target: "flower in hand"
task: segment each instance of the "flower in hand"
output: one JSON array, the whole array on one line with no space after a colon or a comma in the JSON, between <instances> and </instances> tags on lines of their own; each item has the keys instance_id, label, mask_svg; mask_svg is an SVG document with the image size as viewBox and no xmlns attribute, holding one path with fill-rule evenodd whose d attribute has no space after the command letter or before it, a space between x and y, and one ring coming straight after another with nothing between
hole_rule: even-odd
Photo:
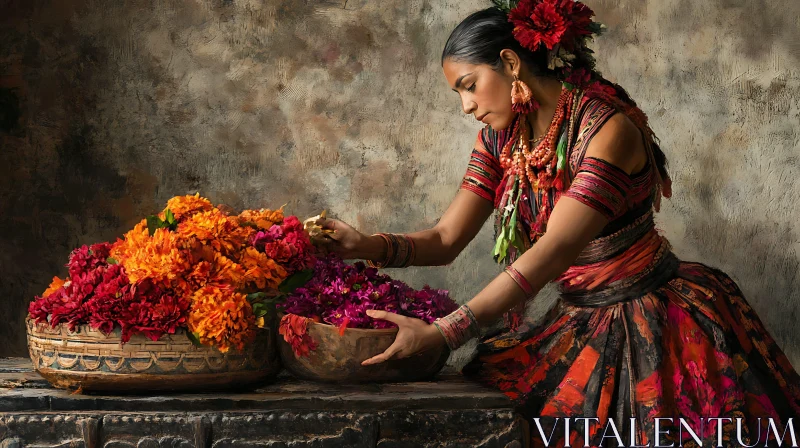
<instances>
[{"instance_id":1,"label":"flower in hand","mask_svg":"<svg viewBox=\"0 0 800 448\"><path fill-rule=\"evenodd\" d=\"M380 363L388 360L404 358L446 343L444 339L434 325L428 324L422 320L404 316L395 313L379 310L367 310L367 315L373 318L385 320L397 324L398 332L393 344L382 353L363 361L361 365L368 365Z\"/></svg>"},{"instance_id":2,"label":"flower in hand","mask_svg":"<svg viewBox=\"0 0 800 448\"><path fill-rule=\"evenodd\" d=\"M322 230L312 241L323 253L336 253L346 260L364 258L371 248L368 237L343 221L322 216L315 221L314 225Z\"/></svg>"}]
</instances>

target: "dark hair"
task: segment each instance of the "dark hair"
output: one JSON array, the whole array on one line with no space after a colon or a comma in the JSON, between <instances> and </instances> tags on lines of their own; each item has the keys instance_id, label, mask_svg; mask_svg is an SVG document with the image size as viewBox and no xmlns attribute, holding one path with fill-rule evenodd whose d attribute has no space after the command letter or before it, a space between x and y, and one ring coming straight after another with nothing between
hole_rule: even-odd
<instances>
[{"instance_id":1,"label":"dark hair","mask_svg":"<svg viewBox=\"0 0 800 448\"><path fill-rule=\"evenodd\" d=\"M558 77L556 72L547 68L547 50L543 47L535 53L523 47L513 36L513 25L509 22L507 13L494 6L474 13L465 18L451 33L442 52L441 64L447 59L475 64L486 64L499 71L503 64L499 54L504 48L516 52L534 76ZM573 63L573 67L585 67L594 71L596 79L616 90L618 99L634 107L638 107L628 93L620 86L607 80L593 70L594 62L590 55L585 55L585 60L579 53ZM662 178L666 180L668 176L666 168L666 156L660 148L657 139L654 138L653 145L655 161Z\"/></svg>"},{"instance_id":2,"label":"dark hair","mask_svg":"<svg viewBox=\"0 0 800 448\"><path fill-rule=\"evenodd\" d=\"M533 52L523 47L512 35L513 26L508 20L508 14L495 7L491 7L474 13L463 20L452 32L445 45L442 55L442 65L448 58L458 61L466 62L472 64L487 64L499 71L503 64L499 53L504 49L514 50L535 76L555 76L554 72L547 69L547 51L544 47L539 51Z\"/></svg>"}]
</instances>

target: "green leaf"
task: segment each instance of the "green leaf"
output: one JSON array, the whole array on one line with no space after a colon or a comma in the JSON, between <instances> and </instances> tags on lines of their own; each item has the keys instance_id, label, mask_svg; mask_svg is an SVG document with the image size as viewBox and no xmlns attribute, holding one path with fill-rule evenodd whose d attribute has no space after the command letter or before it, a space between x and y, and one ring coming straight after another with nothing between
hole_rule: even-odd
<instances>
[{"instance_id":1,"label":"green leaf","mask_svg":"<svg viewBox=\"0 0 800 448\"><path fill-rule=\"evenodd\" d=\"M524 253L526 249L525 248L523 244L523 240L521 236L519 235L518 231L515 230L515 235L513 239L512 237L512 245L517 248L520 254Z\"/></svg>"},{"instance_id":2,"label":"green leaf","mask_svg":"<svg viewBox=\"0 0 800 448\"><path fill-rule=\"evenodd\" d=\"M160 228L164 227L164 223L161 219L154 215L151 215L146 217L147 225L150 236L154 235L155 231Z\"/></svg>"},{"instance_id":3,"label":"green leaf","mask_svg":"<svg viewBox=\"0 0 800 448\"><path fill-rule=\"evenodd\" d=\"M514 243L514 241L517 237L516 231L518 203L521 195L519 178L516 178L508 198L505 204L503 216L501 220L500 231L493 250L493 256L496 262L500 263L506 258L509 245ZM512 203L514 204L510 212L506 207ZM511 215L507 221L504 219Z\"/></svg>"},{"instance_id":4,"label":"green leaf","mask_svg":"<svg viewBox=\"0 0 800 448\"><path fill-rule=\"evenodd\" d=\"M596 22L592 21L589 25L588 27L590 32L594 34L600 35L601 34L605 31L605 28L603 24Z\"/></svg>"},{"instance_id":5,"label":"green leaf","mask_svg":"<svg viewBox=\"0 0 800 448\"><path fill-rule=\"evenodd\" d=\"M203 347L203 345L200 341L199 336L197 333L191 332L187 332L187 335L192 344L198 347Z\"/></svg>"},{"instance_id":6,"label":"green leaf","mask_svg":"<svg viewBox=\"0 0 800 448\"><path fill-rule=\"evenodd\" d=\"M302 271L299 271L288 277L279 285L278 290L286 294L294 292L298 288L304 286L314 275L314 269L307 269Z\"/></svg>"},{"instance_id":7,"label":"green leaf","mask_svg":"<svg viewBox=\"0 0 800 448\"><path fill-rule=\"evenodd\" d=\"M498 236L493 251L493 255L495 258L499 255L502 242L505 238L506 227L505 226L501 226L499 235Z\"/></svg>"},{"instance_id":8,"label":"green leaf","mask_svg":"<svg viewBox=\"0 0 800 448\"><path fill-rule=\"evenodd\" d=\"M170 209L166 209L165 214L165 220L163 221L164 227L167 227L170 231L174 231L178 228L178 223Z\"/></svg>"},{"instance_id":9,"label":"green leaf","mask_svg":"<svg viewBox=\"0 0 800 448\"><path fill-rule=\"evenodd\" d=\"M501 10L507 13L512 9L514 8L517 2L512 0L492 0L492 3Z\"/></svg>"},{"instance_id":10,"label":"green leaf","mask_svg":"<svg viewBox=\"0 0 800 448\"><path fill-rule=\"evenodd\" d=\"M246 297L249 302L251 303L258 302L267 297L267 294L263 292L256 292L254 293L248 294Z\"/></svg>"},{"instance_id":11,"label":"green leaf","mask_svg":"<svg viewBox=\"0 0 800 448\"><path fill-rule=\"evenodd\" d=\"M517 224L518 216L519 195L518 195L515 203L514 210L509 221L508 228L509 226L509 238L513 241L515 237Z\"/></svg>"},{"instance_id":12,"label":"green leaf","mask_svg":"<svg viewBox=\"0 0 800 448\"><path fill-rule=\"evenodd\" d=\"M106 261L108 265L115 265L119 263L116 259L112 257L108 257Z\"/></svg>"},{"instance_id":13,"label":"green leaf","mask_svg":"<svg viewBox=\"0 0 800 448\"><path fill-rule=\"evenodd\" d=\"M253 305L253 312L256 318L265 316L268 312L268 308L265 304L261 303L257 303Z\"/></svg>"},{"instance_id":14,"label":"green leaf","mask_svg":"<svg viewBox=\"0 0 800 448\"><path fill-rule=\"evenodd\" d=\"M557 146L557 170L563 170L566 166L566 160L567 132L563 132L560 137L559 142Z\"/></svg>"},{"instance_id":15,"label":"green leaf","mask_svg":"<svg viewBox=\"0 0 800 448\"><path fill-rule=\"evenodd\" d=\"M499 260L504 260L507 256L507 252L509 245L509 241L508 239L504 239L500 247L499 256Z\"/></svg>"}]
</instances>

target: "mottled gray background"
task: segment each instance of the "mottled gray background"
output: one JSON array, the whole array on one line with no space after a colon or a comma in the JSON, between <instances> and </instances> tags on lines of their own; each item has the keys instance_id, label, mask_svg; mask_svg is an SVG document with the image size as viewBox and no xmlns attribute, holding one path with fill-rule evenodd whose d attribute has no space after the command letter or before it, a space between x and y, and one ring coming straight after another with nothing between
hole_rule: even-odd
<instances>
[{"instance_id":1,"label":"mottled gray background","mask_svg":"<svg viewBox=\"0 0 800 448\"><path fill-rule=\"evenodd\" d=\"M286 202L288 212L305 217L326 209L364 231L414 231L434 224L458 189L479 124L461 113L457 95L448 89L438 61L446 36L459 20L490 2L475 0L356 0L314 1L292 0L0 0L0 315L0 356L26 355L23 320L29 300L44 289L53 275L64 275L67 253L78 245L117 238L145 215L161 209L169 196L199 192L216 202L238 207L278 207ZM624 85L650 116L671 163L675 192L658 219L679 256L724 269L736 279L793 363L800 366L800 339L795 328L800 297L798 272L800 240L798 161L800 146L799 2L771 0L655 0L587 1L611 30L596 43L600 66L606 76ZM467 301L499 271L490 258L489 226L450 267L392 272L419 288L425 283L451 289L458 301ZM462 350L451 362L461 363L469 350ZM545 294L539 302L544 308L553 296Z\"/></svg>"}]
</instances>

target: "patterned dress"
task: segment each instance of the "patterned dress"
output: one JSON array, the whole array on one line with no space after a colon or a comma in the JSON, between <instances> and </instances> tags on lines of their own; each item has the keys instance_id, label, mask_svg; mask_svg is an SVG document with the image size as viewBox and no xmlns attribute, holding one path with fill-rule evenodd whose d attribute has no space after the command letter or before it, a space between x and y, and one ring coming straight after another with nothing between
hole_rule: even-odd
<instances>
[{"instance_id":1,"label":"patterned dress","mask_svg":"<svg viewBox=\"0 0 800 448\"><path fill-rule=\"evenodd\" d=\"M723 417L723 446L737 446L735 417L744 418L743 443L765 445L767 418L773 418L780 435L791 418L800 415L800 378L733 281L723 272L699 263L679 261L654 225L653 170L647 169L632 176L603 160L585 157L587 146L598 130L618 110L601 99L585 97L576 113L579 125L571 138L568 159L570 186L564 193L605 214L611 221L583 251L572 267L555 280L562 296L538 327L528 322L482 338L476 359L466 366L463 374L500 390L513 399L529 423L533 446L543 446L536 417L548 438L555 424L550 446L565 446L564 418L597 417L590 427L589 445L599 446L610 418L627 445L631 433L639 445L653 444L655 417L676 419L672 423L661 420L661 445L696 446L696 442L683 427L683 441L677 441L680 416L708 446L716 446L717 425L710 417ZM497 204L504 172L498 160L508 134L487 128L480 132L462 187ZM571 446L584 446L583 427L572 421ZM615 446L609 432L602 446ZM758 417L762 418L760 433L756 433ZM790 442L788 430L783 447Z\"/></svg>"}]
</instances>

